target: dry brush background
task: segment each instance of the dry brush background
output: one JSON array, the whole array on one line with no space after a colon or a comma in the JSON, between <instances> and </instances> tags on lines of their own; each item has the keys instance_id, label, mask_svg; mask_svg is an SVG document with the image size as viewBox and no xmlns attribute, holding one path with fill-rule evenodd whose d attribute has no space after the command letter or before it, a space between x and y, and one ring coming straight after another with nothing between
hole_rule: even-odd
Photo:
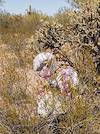
<instances>
[{"instance_id":1,"label":"dry brush background","mask_svg":"<svg viewBox=\"0 0 100 134\"><path fill-rule=\"evenodd\" d=\"M5 134L45 134L49 133L62 134L100 134L100 105L99 107L100 99L100 46L100 5L98 1L91 3L85 3L81 1L76 1L80 6L80 10L76 11L70 10L65 9L60 11L52 17L44 14L40 12L34 11L29 14L21 15L12 15L8 13L4 12L0 12L0 133ZM37 94L41 88L45 89L45 94L51 91L54 97L62 95L55 88L51 88L46 81L38 76L33 70L32 65L33 58L39 53L46 48L53 49L57 48L63 55L58 54L58 59L62 61L67 61L77 70L79 78L79 85L75 88L71 86L72 97L67 99L64 95L61 104L64 111L62 114L57 114L55 119L52 114L44 118L37 114ZM52 106L55 106L55 102L53 102Z\"/></svg>"}]
</instances>

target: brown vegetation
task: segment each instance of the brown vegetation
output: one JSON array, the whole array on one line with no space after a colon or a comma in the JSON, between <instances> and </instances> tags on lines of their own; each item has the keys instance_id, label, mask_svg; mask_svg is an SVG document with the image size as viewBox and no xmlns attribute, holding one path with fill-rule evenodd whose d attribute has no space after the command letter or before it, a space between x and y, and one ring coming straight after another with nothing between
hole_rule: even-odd
<instances>
[{"instance_id":1,"label":"brown vegetation","mask_svg":"<svg viewBox=\"0 0 100 134\"><path fill-rule=\"evenodd\" d=\"M50 17L39 12L34 11L28 15L12 15L8 13L2 12L0 14L0 133L5 134L44 134L51 134L55 131L56 134L68 134L72 133L77 134L100 134L99 117L99 113L100 109L99 104L100 100L99 96L100 92L100 75L99 77L100 71L100 5L94 5L90 5L85 6L77 11L70 11L64 10L58 13L54 16ZM45 89L46 93L51 92L54 94L54 97L61 94L55 89L51 88L43 79L33 72L32 65L32 61L36 54L40 52L45 50L43 45L51 49L57 48L58 50L56 54L60 59L60 60L67 61L77 70L79 77L79 84L77 88L78 89L71 87L72 94L72 98L63 101L62 106L65 109L67 109L65 113L57 115L55 118L51 115L44 118L37 115L37 94L41 87ZM56 125L56 129L49 126L50 124ZM43 47L43 49L39 48Z\"/></svg>"}]
</instances>

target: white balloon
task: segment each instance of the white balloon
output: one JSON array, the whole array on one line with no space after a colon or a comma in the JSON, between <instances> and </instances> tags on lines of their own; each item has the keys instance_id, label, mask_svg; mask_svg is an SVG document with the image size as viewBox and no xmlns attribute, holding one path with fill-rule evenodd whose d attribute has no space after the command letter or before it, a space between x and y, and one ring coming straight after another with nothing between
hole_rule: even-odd
<instances>
[{"instance_id":1,"label":"white balloon","mask_svg":"<svg viewBox=\"0 0 100 134\"><path fill-rule=\"evenodd\" d=\"M48 52L43 52L39 54L38 54L33 61L33 68L36 72L38 69L38 67L39 69L42 63L43 65L43 62L47 60L48 61L54 58L53 54Z\"/></svg>"},{"instance_id":2,"label":"white balloon","mask_svg":"<svg viewBox=\"0 0 100 134\"><path fill-rule=\"evenodd\" d=\"M78 85L79 81L78 79L78 75L75 69L67 64L65 63L67 66L66 68L58 65L63 63L61 61L61 63L56 62L55 57L52 53L47 52L43 52L39 54L38 54L33 61L33 67L34 71L39 71L39 76L45 80L49 82L48 83L54 87L56 87L61 91L69 91L66 95L66 100L68 97L68 93L70 92L70 90L68 84L68 80L70 80L70 84L71 82L72 86L74 86ZM54 95L51 91L47 91L47 93L45 93L42 95L37 95L37 110L38 114L44 117L48 116L51 112L53 114L57 114L64 113L65 112L62 106L64 100L64 96L62 94L54 96ZM50 67L45 66L45 64L41 69L42 64L46 61L52 60L53 58L53 61L50 66ZM54 74L56 69L59 72L56 72L55 77L51 78L52 74ZM39 69L40 67L40 71ZM45 90L44 88L43 90Z\"/></svg>"},{"instance_id":3,"label":"white balloon","mask_svg":"<svg viewBox=\"0 0 100 134\"><path fill-rule=\"evenodd\" d=\"M64 113L64 108L63 110L62 105L64 100L63 96L57 95L55 97L53 93L49 91L49 92L45 94L45 95L40 97L39 99L38 97L38 110L37 110L39 115L43 117L45 117L49 115L50 114L56 115L59 114Z\"/></svg>"}]
</instances>

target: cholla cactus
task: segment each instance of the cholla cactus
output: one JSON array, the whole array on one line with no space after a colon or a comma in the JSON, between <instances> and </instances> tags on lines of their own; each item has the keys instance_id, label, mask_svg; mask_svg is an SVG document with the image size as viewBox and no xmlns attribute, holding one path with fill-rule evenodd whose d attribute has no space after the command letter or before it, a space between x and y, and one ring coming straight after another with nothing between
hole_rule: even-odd
<instances>
[{"instance_id":1,"label":"cholla cactus","mask_svg":"<svg viewBox=\"0 0 100 134\"><path fill-rule=\"evenodd\" d=\"M50 24L49 22L45 22L43 25L42 29L41 27L40 30L36 33L37 37L37 40L40 51L41 50L48 48L52 49L57 48L59 49L66 41L63 27L61 24L55 23L54 22Z\"/></svg>"},{"instance_id":2,"label":"cholla cactus","mask_svg":"<svg viewBox=\"0 0 100 134\"><path fill-rule=\"evenodd\" d=\"M69 34L70 38L70 42L72 42L72 44L76 44L76 43L80 45L77 47L81 47L80 46L85 48L89 48L89 50L90 50L93 57L93 60L94 62L98 73L100 73L100 3L98 7L94 9L94 8L92 9L87 6L86 7L80 14L77 20L76 19L76 23L72 29Z\"/></svg>"}]
</instances>

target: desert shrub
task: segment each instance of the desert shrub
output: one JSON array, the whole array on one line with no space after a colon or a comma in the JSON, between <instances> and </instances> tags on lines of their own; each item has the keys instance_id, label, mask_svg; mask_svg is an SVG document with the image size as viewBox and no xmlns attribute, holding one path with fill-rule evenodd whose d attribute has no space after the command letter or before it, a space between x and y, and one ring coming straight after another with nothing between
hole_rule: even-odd
<instances>
[{"instance_id":1,"label":"desert shrub","mask_svg":"<svg viewBox=\"0 0 100 134\"><path fill-rule=\"evenodd\" d=\"M58 23L62 24L65 30L66 34L68 34L70 27L74 24L79 13L77 11L73 10L62 9L56 14L55 14L54 18Z\"/></svg>"},{"instance_id":2,"label":"desert shrub","mask_svg":"<svg viewBox=\"0 0 100 134\"><path fill-rule=\"evenodd\" d=\"M100 61L99 56L100 47L99 49L100 44L99 46L100 34L99 36L100 31L99 20L100 16L99 9L100 11L99 7L100 8L99 6L92 9L93 8L89 8L88 6L85 8L86 9L81 12L83 13L80 13L80 15L77 20L76 23L72 29L74 37L74 39L70 38L76 42L80 46L84 47L88 47L88 50L89 48L91 52L90 52L94 58L93 59L94 62L96 66L97 71L99 74L99 67L100 69L99 65ZM69 34L72 36L71 34L72 32Z\"/></svg>"},{"instance_id":3,"label":"desert shrub","mask_svg":"<svg viewBox=\"0 0 100 134\"><path fill-rule=\"evenodd\" d=\"M95 84L95 82L96 76L100 73L99 68L100 61L99 56L100 50L99 46L100 38L99 34L100 30L99 23L99 4L94 6L93 4L91 5L87 4L83 4L84 6L80 10L72 12L71 10L69 13L69 21L61 21L60 20L62 20L68 16L66 10L64 10L64 12L57 14L63 17L60 19L58 16L58 20L66 29L65 33L67 34L67 42L65 46L64 44L63 52L65 52L69 59L73 62L74 66L79 72L79 75L84 78L81 80L86 82L89 78L91 82L90 82L93 86L93 80ZM69 50L71 51L67 51L67 49ZM87 78L87 74L89 75ZM92 67L89 67L90 65ZM88 67L86 67L87 65ZM88 58L90 59L87 59ZM88 63L85 63L86 62ZM78 67L79 66L81 67ZM82 73L83 72L85 73Z\"/></svg>"},{"instance_id":4,"label":"desert shrub","mask_svg":"<svg viewBox=\"0 0 100 134\"><path fill-rule=\"evenodd\" d=\"M53 21L54 22L45 22L42 27L43 28L38 29L40 30L36 32L36 38L37 44L39 51L42 51L48 48L52 49L51 50L55 48L59 48L58 49L64 44L66 40L63 27L62 25L58 23Z\"/></svg>"},{"instance_id":5,"label":"desert shrub","mask_svg":"<svg viewBox=\"0 0 100 134\"><path fill-rule=\"evenodd\" d=\"M2 43L6 45L7 49L10 53L14 53L19 60L18 61L17 66L26 66L26 64L32 64L32 59L35 53L35 49L33 48L32 43L36 46L34 41L31 42L31 36L34 37L36 30L38 30L46 20L52 20L46 15L45 15L42 13L34 10L31 14L31 15L26 14L22 16L23 15L13 15L9 13L1 11L0 14L0 33L1 31L0 37L2 41Z\"/></svg>"},{"instance_id":6,"label":"desert shrub","mask_svg":"<svg viewBox=\"0 0 100 134\"><path fill-rule=\"evenodd\" d=\"M43 14L40 12L34 10L31 14L31 15L26 14L22 16L23 15L13 15L7 12L1 11L0 14L0 28L2 33L10 32L11 33L16 33L20 32L18 33L23 33L27 35L27 33L31 35L34 34L35 30L38 30L36 29L40 28L41 24L41 20L46 21L44 20L49 20L49 17L48 16Z\"/></svg>"},{"instance_id":7,"label":"desert shrub","mask_svg":"<svg viewBox=\"0 0 100 134\"><path fill-rule=\"evenodd\" d=\"M70 133L81 134L90 133L92 134L99 133L99 99L98 90L100 81L99 72L99 49L100 35L99 37L100 30L99 19L100 13L99 8L90 9L92 8L87 7L77 12L73 12L65 10L64 12L58 13L55 17L51 18L38 12L34 12L30 15L19 16L15 15L11 15L7 13L0 13L0 30L1 34L0 41L0 133L19 134L23 133L27 134L46 133L52 133L56 130L61 133L65 133L70 134ZM51 115L47 117L43 118L38 115L34 114L34 108L38 107L36 101L39 88L43 87L47 94L50 90L53 93L54 97L61 93L55 89L51 88L48 84L37 78L32 69L32 60L37 53L46 50L43 48L49 48L53 51L56 47L59 50L57 54L61 61L67 61L75 68L78 73L79 77L79 85L77 88L71 87L72 94L72 98L66 100L66 96L62 96L63 100L62 106L65 112L54 117ZM53 107L55 104L53 101ZM54 19L55 23L52 20Z\"/></svg>"}]
</instances>

